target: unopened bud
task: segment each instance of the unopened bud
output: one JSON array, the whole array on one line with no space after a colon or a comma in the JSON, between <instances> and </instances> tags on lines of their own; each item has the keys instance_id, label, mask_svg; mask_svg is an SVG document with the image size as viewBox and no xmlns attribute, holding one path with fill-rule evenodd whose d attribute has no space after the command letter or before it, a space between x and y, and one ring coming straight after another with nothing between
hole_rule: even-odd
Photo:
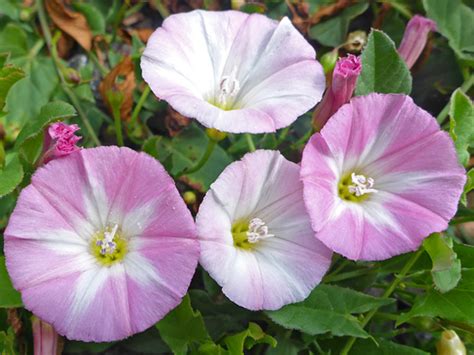
<instances>
[{"instance_id":1,"label":"unopened bud","mask_svg":"<svg viewBox=\"0 0 474 355\"><path fill-rule=\"evenodd\" d=\"M345 48L348 52L355 53L360 53L364 47L367 42L367 34L365 31L360 30L349 33L346 41L344 45L344 50Z\"/></svg>"},{"instance_id":2,"label":"unopened bud","mask_svg":"<svg viewBox=\"0 0 474 355\"><path fill-rule=\"evenodd\" d=\"M192 205L196 202L197 198L195 193L192 191L187 191L183 194L183 198L186 204L191 205Z\"/></svg>"},{"instance_id":3,"label":"unopened bud","mask_svg":"<svg viewBox=\"0 0 474 355\"><path fill-rule=\"evenodd\" d=\"M226 133L213 128L207 128L206 131L207 136L212 140L216 141L217 142L221 141L227 137L227 135Z\"/></svg>"},{"instance_id":4,"label":"unopened bud","mask_svg":"<svg viewBox=\"0 0 474 355\"><path fill-rule=\"evenodd\" d=\"M436 345L437 351L437 355L466 355L466 349L463 343L455 331L451 330L446 330L442 332L440 339Z\"/></svg>"},{"instance_id":5,"label":"unopened bud","mask_svg":"<svg viewBox=\"0 0 474 355\"><path fill-rule=\"evenodd\" d=\"M320 59L320 62L323 67L324 73L326 74L331 72L334 68L336 64L338 57L338 50L334 50L324 54Z\"/></svg>"}]
</instances>

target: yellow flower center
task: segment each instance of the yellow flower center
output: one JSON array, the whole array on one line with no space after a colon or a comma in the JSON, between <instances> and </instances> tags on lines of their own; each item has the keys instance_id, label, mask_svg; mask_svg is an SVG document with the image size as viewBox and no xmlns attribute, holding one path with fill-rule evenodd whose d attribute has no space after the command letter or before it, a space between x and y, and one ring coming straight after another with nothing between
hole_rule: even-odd
<instances>
[{"instance_id":1,"label":"yellow flower center","mask_svg":"<svg viewBox=\"0 0 474 355\"><path fill-rule=\"evenodd\" d=\"M340 181L338 185L338 193L340 198L347 201L356 202L361 202L365 200L370 197L370 194L378 192L374 187L375 182L373 178L364 176L365 175L359 175L353 172L350 174L346 174Z\"/></svg>"},{"instance_id":2,"label":"yellow flower center","mask_svg":"<svg viewBox=\"0 0 474 355\"><path fill-rule=\"evenodd\" d=\"M128 250L127 245L127 241L123 237L119 226L116 224L112 226L108 226L103 230L96 232L92 238L90 246L91 253L95 256L99 263L105 266L110 266L115 263L123 260Z\"/></svg>"},{"instance_id":3,"label":"yellow flower center","mask_svg":"<svg viewBox=\"0 0 474 355\"><path fill-rule=\"evenodd\" d=\"M236 221L232 227L232 231L234 246L247 250L253 249L259 241L273 237L275 236L269 233L268 228L264 221L259 218L254 218L249 221L245 220Z\"/></svg>"}]
</instances>

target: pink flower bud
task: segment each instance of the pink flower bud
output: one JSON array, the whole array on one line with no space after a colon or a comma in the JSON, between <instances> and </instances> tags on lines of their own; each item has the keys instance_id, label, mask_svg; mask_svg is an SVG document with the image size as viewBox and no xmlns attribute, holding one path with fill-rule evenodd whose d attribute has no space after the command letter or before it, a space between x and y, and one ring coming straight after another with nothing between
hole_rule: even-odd
<instances>
[{"instance_id":1,"label":"pink flower bud","mask_svg":"<svg viewBox=\"0 0 474 355\"><path fill-rule=\"evenodd\" d=\"M58 122L51 124L48 129L49 134L52 139L56 139L62 137L69 137L73 135L75 134L73 133L77 131L80 129L78 125L74 124L70 125L68 125L62 122Z\"/></svg>"},{"instance_id":2,"label":"pink flower bud","mask_svg":"<svg viewBox=\"0 0 474 355\"><path fill-rule=\"evenodd\" d=\"M32 327L34 342L34 355L55 355L61 353L60 348L60 339L58 334L51 325L45 322L34 316L32 318Z\"/></svg>"},{"instance_id":3,"label":"pink flower bud","mask_svg":"<svg viewBox=\"0 0 474 355\"><path fill-rule=\"evenodd\" d=\"M362 68L360 58L354 55L350 54L346 57L340 58L336 64L333 74L331 86L327 90L322 101L317 108L313 116L313 124L316 130L320 130L331 116L343 105L349 101L355 88L357 80Z\"/></svg>"},{"instance_id":4,"label":"pink flower bud","mask_svg":"<svg viewBox=\"0 0 474 355\"><path fill-rule=\"evenodd\" d=\"M75 132L81 128L77 124L68 125L62 122L57 122L50 125L45 135L43 152L44 151L41 163L45 163L55 158L65 156L79 150L81 148L76 145L81 138L80 136L76 136Z\"/></svg>"},{"instance_id":5,"label":"pink flower bud","mask_svg":"<svg viewBox=\"0 0 474 355\"><path fill-rule=\"evenodd\" d=\"M408 67L411 68L417 60L425 47L428 37L429 31L435 31L437 27L435 22L429 19L419 15L415 15L407 24L403 38L398 50L399 54L405 61Z\"/></svg>"}]
</instances>

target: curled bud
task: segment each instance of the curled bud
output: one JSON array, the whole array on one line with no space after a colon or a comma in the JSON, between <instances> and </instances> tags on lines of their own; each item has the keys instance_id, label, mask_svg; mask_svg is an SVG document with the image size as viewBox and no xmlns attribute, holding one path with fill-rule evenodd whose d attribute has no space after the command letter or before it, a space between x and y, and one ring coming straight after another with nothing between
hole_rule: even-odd
<instances>
[{"instance_id":1,"label":"curled bud","mask_svg":"<svg viewBox=\"0 0 474 355\"><path fill-rule=\"evenodd\" d=\"M350 100L356 85L357 80L362 68L360 58L350 54L346 57L340 58L336 64L333 74L331 86L327 90L321 102L316 109L313 116L313 126L318 131L322 128L327 121L339 108Z\"/></svg>"},{"instance_id":2,"label":"curled bud","mask_svg":"<svg viewBox=\"0 0 474 355\"><path fill-rule=\"evenodd\" d=\"M58 334L51 325L45 322L34 316L33 316L31 321L34 341L34 355L53 355L60 354L61 352L62 343Z\"/></svg>"},{"instance_id":3,"label":"curled bud","mask_svg":"<svg viewBox=\"0 0 474 355\"><path fill-rule=\"evenodd\" d=\"M440 339L436 345L437 351L437 355L466 355L466 349L463 343L455 331L451 330L446 330L442 332Z\"/></svg>"},{"instance_id":4,"label":"curled bud","mask_svg":"<svg viewBox=\"0 0 474 355\"><path fill-rule=\"evenodd\" d=\"M77 143L81 138L80 136L76 136L74 133L80 129L77 124L68 125L62 122L57 122L50 125L45 136L42 162L45 163L55 158L56 158L68 155L80 149L77 145Z\"/></svg>"},{"instance_id":5,"label":"curled bud","mask_svg":"<svg viewBox=\"0 0 474 355\"><path fill-rule=\"evenodd\" d=\"M437 27L435 22L429 19L419 15L415 15L408 23L405 30L404 35L398 50L399 54L405 61L408 67L411 68L416 62L423 50L427 42L429 31L435 31Z\"/></svg>"}]
</instances>

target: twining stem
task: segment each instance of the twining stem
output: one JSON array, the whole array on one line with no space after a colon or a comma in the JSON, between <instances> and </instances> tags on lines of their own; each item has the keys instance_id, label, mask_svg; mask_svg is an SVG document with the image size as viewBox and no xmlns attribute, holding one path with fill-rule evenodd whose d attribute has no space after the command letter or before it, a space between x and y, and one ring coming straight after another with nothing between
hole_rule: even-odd
<instances>
[{"instance_id":1,"label":"twining stem","mask_svg":"<svg viewBox=\"0 0 474 355\"><path fill-rule=\"evenodd\" d=\"M151 91L149 86L147 85L145 89L143 91L132 113L130 121L130 125L133 126L136 122L138 118L140 112L143 106Z\"/></svg>"},{"instance_id":2,"label":"twining stem","mask_svg":"<svg viewBox=\"0 0 474 355\"><path fill-rule=\"evenodd\" d=\"M256 150L255 145L253 141L251 134L247 133L245 133L245 138L246 138L249 149L250 152L254 152Z\"/></svg>"},{"instance_id":3,"label":"twining stem","mask_svg":"<svg viewBox=\"0 0 474 355\"><path fill-rule=\"evenodd\" d=\"M441 125L445 120L447 117L449 113L450 107L450 103L449 101L446 105L436 118L438 123ZM463 93L466 93L474 84L474 75L472 75L468 78L467 78L460 88Z\"/></svg>"},{"instance_id":4,"label":"twining stem","mask_svg":"<svg viewBox=\"0 0 474 355\"><path fill-rule=\"evenodd\" d=\"M381 298L384 299L389 298L398 285L403 279L416 262L425 249L421 248L415 253L414 253L404 266L398 275L394 275L396 276L390 285L385 291ZM356 340L356 337L351 337L345 345L341 352L341 355L347 355L351 349ZM361 323L361 327L364 328L369 322L372 318L377 312L377 307L371 311L362 319Z\"/></svg>"},{"instance_id":5,"label":"twining stem","mask_svg":"<svg viewBox=\"0 0 474 355\"><path fill-rule=\"evenodd\" d=\"M80 104L79 100L74 93L69 87L60 69L61 65L60 60L55 47L52 43L52 37L49 29L47 20L44 8L43 0L38 0L37 4L38 12L39 19L41 28L47 45L52 58L55 65L56 71L60 80L60 84L63 90L69 98L76 109L84 125L87 130L90 137L96 146L101 146L100 142L94 130Z\"/></svg>"},{"instance_id":6,"label":"twining stem","mask_svg":"<svg viewBox=\"0 0 474 355\"><path fill-rule=\"evenodd\" d=\"M218 142L212 139L209 139L207 147L205 152L197 164L189 169L186 169L182 171L175 176L177 178L181 177L182 175L189 174L199 171L206 163L212 154Z\"/></svg>"}]
</instances>

